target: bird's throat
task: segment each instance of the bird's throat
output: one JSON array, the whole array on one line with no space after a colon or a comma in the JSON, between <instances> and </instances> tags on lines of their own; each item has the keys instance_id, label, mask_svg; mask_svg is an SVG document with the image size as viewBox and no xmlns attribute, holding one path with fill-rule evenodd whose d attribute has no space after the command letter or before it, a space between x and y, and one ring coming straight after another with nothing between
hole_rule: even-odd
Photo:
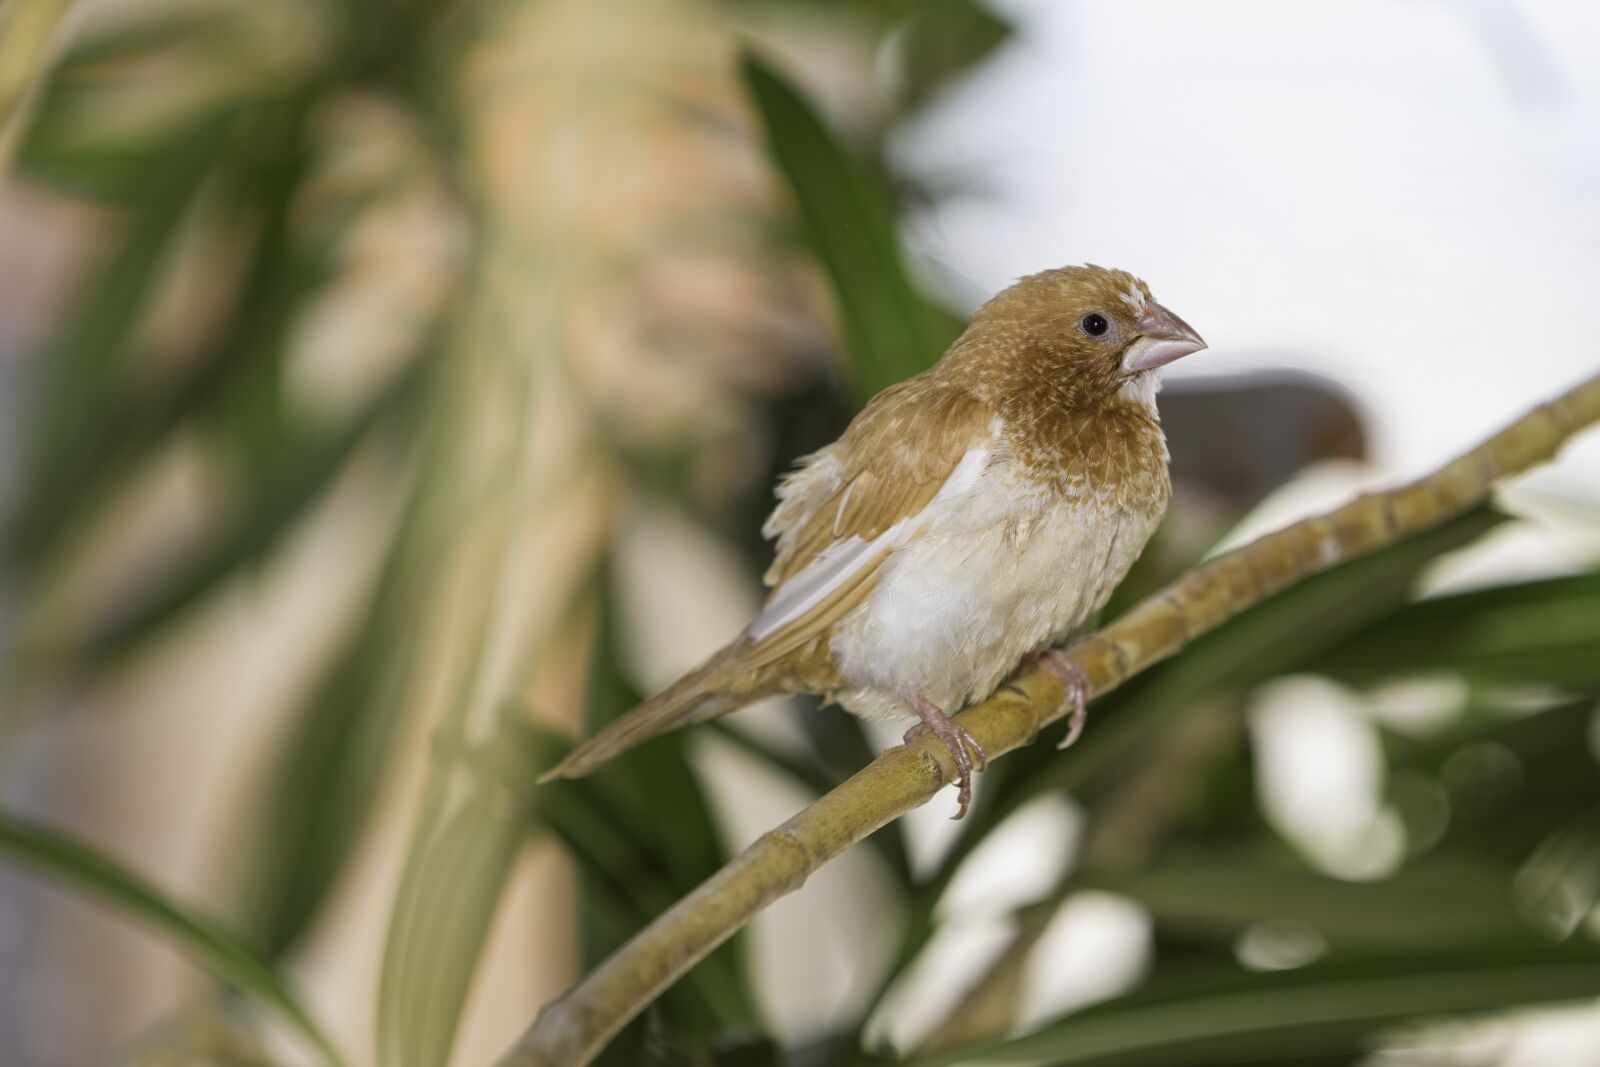
<instances>
[{"instance_id":1,"label":"bird's throat","mask_svg":"<svg viewBox=\"0 0 1600 1067\"><path fill-rule=\"evenodd\" d=\"M1126 380L1118 389L1118 396L1126 403L1147 410L1153 414L1157 411L1156 398L1161 386L1161 380L1158 370L1148 370L1136 374Z\"/></svg>"}]
</instances>

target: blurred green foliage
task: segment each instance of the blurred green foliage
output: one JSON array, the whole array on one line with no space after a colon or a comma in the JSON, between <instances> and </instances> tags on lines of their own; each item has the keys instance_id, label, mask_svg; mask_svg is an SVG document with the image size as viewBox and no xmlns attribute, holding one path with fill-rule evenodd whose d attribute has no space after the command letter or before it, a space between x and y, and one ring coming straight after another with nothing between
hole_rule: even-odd
<instances>
[{"instance_id":1,"label":"blurred green foliage","mask_svg":"<svg viewBox=\"0 0 1600 1067\"><path fill-rule=\"evenodd\" d=\"M748 53L743 60L744 79L765 125L773 160L793 193L806 240L824 268L840 312L849 354L849 375L858 401L863 403L883 389L927 368L958 334L960 326L915 290L904 269L891 206L883 188L861 160L826 129L818 115L796 88L761 59Z\"/></svg>"},{"instance_id":2,"label":"blurred green foliage","mask_svg":"<svg viewBox=\"0 0 1600 1067\"><path fill-rule=\"evenodd\" d=\"M25 864L73 889L99 896L186 952L219 980L271 1007L289 1023L329 1067L338 1067L344 1061L281 976L220 925L174 903L144 881L86 845L47 828L0 815L0 854Z\"/></svg>"}]
</instances>

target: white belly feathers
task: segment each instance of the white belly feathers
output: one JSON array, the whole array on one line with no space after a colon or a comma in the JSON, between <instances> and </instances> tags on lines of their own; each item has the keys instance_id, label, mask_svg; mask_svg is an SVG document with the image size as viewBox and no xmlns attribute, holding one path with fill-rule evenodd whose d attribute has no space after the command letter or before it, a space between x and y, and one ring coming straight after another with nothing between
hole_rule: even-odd
<instances>
[{"instance_id":1,"label":"white belly feathers","mask_svg":"<svg viewBox=\"0 0 1600 1067\"><path fill-rule=\"evenodd\" d=\"M991 454L990 449L973 449L965 454L930 504L919 513L902 519L868 542L857 536L835 543L775 591L771 599L745 632L754 640L760 640L798 620L864 567L869 567L886 551L892 553L926 534L931 523L939 517L943 506L970 496L987 473Z\"/></svg>"},{"instance_id":2,"label":"white belly feathers","mask_svg":"<svg viewBox=\"0 0 1600 1067\"><path fill-rule=\"evenodd\" d=\"M912 714L906 700L916 692L950 713L991 693L1025 657L1061 639L1102 606L1139 553L1159 518L1159 509L1133 513L1090 495L1064 498L1021 482L1012 463L1002 459L991 463L969 491L935 500L922 534L894 551L882 566L875 589L864 604L842 622L831 643L840 671L854 686L833 696L854 713L872 717Z\"/></svg>"}]
</instances>

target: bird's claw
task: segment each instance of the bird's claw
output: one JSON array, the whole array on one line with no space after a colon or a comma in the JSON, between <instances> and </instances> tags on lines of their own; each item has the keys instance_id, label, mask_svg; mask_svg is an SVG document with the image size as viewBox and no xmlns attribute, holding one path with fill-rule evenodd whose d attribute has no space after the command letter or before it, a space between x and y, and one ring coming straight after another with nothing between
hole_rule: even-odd
<instances>
[{"instance_id":1,"label":"bird's claw","mask_svg":"<svg viewBox=\"0 0 1600 1067\"><path fill-rule=\"evenodd\" d=\"M929 703L919 699L914 705L922 721L906 731L902 740L908 745L927 733L933 733L947 748L956 767L958 791L958 812L951 818L959 820L968 812L972 797L972 775L974 770L981 772L988 768L987 752L964 726Z\"/></svg>"},{"instance_id":2,"label":"bird's claw","mask_svg":"<svg viewBox=\"0 0 1600 1067\"><path fill-rule=\"evenodd\" d=\"M1081 667L1062 651L1052 649L1041 653L1038 659L1038 665L1061 681L1065 689L1065 701L1069 706L1067 735L1057 744L1057 749L1066 749L1078 740L1083 730L1087 716L1086 703L1092 692L1092 683Z\"/></svg>"}]
</instances>

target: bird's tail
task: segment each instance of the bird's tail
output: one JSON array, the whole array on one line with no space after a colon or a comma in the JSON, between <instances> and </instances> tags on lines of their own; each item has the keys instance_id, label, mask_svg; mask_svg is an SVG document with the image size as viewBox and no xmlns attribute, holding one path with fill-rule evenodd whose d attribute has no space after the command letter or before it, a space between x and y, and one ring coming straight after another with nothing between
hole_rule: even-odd
<instances>
[{"instance_id":1,"label":"bird's tail","mask_svg":"<svg viewBox=\"0 0 1600 1067\"><path fill-rule=\"evenodd\" d=\"M582 777L618 755L661 734L688 724L702 722L739 709L751 701L770 694L750 686L737 684L737 675L728 669L736 647L731 645L656 696L638 705L600 730L537 779L541 784L555 779Z\"/></svg>"}]
</instances>

